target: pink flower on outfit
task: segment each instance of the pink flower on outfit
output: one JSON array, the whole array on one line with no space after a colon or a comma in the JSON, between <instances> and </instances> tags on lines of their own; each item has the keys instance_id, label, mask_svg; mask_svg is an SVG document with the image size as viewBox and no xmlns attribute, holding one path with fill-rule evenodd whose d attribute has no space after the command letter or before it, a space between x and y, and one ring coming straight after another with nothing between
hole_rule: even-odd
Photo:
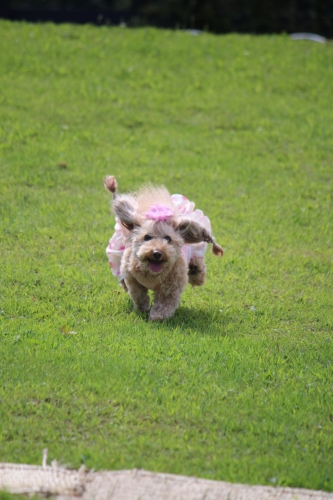
<instances>
[{"instance_id":1,"label":"pink flower on outfit","mask_svg":"<svg viewBox=\"0 0 333 500\"><path fill-rule=\"evenodd\" d=\"M120 223L116 217L115 232L109 242L106 252L113 275L121 279L120 270L121 259L125 249L126 229ZM171 197L179 216L185 216L189 219L193 219L201 225L210 233L211 231L211 226L209 218L199 209L194 210L195 204L182 195L174 194ZM191 258L203 258L207 249L208 244L204 241L196 244L183 244L182 253L189 265ZM149 219L160 221L166 221L174 215L172 209L165 205L156 204L149 209L145 216Z\"/></svg>"},{"instance_id":2,"label":"pink flower on outfit","mask_svg":"<svg viewBox=\"0 0 333 500\"><path fill-rule=\"evenodd\" d=\"M145 216L149 219L157 221L166 221L171 218L174 214L174 212L166 205L155 204L154 206L150 207L150 209L146 212Z\"/></svg>"}]
</instances>

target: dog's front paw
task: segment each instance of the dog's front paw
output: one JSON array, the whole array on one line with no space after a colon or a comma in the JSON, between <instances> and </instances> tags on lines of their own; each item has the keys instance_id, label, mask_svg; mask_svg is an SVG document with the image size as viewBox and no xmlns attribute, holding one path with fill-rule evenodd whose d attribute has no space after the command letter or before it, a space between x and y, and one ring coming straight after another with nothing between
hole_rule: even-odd
<instances>
[{"instance_id":1,"label":"dog's front paw","mask_svg":"<svg viewBox=\"0 0 333 500\"><path fill-rule=\"evenodd\" d=\"M163 315L164 314L158 313L151 313L149 316L149 321L156 321L154 322L158 321L160 322L164 320L165 319Z\"/></svg>"},{"instance_id":2,"label":"dog's front paw","mask_svg":"<svg viewBox=\"0 0 333 500\"><path fill-rule=\"evenodd\" d=\"M140 307L140 308L136 306L134 307L134 311L141 312L141 313L145 313L149 312L150 308L150 304L149 306Z\"/></svg>"},{"instance_id":3,"label":"dog's front paw","mask_svg":"<svg viewBox=\"0 0 333 500\"><path fill-rule=\"evenodd\" d=\"M119 281L119 285L122 287L125 292L128 292L128 288L127 287L124 279L123 279Z\"/></svg>"},{"instance_id":4,"label":"dog's front paw","mask_svg":"<svg viewBox=\"0 0 333 500\"><path fill-rule=\"evenodd\" d=\"M141 299L141 300L136 302L134 306L134 310L145 313L149 311L150 307L150 300L148 296Z\"/></svg>"},{"instance_id":5,"label":"dog's front paw","mask_svg":"<svg viewBox=\"0 0 333 500\"><path fill-rule=\"evenodd\" d=\"M154 304L150 312L149 319L149 321L162 321L173 316L175 311L176 307L172 307L164 304Z\"/></svg>"}]
</instances>

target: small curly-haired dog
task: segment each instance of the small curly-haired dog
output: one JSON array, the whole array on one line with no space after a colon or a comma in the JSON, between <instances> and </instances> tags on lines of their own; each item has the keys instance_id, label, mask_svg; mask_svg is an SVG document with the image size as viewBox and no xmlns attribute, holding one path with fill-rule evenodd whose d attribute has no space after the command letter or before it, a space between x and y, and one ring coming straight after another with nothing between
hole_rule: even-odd
<instances>
[{"instance_id":1,"label":"small curly-haired dog","mask_svg":"<svg viewBox=\"0 0 333 500\"><path fill-rule=\"evenodd\" d=\"M223 251L212 236L209 219L199 210L194 210L194 204L181 195L170 195L165 187L146 186L134 194L117 194L117 183L114 176L107 176L104 180L104 185L113 195L112 210L116 216L115 232L106 250L113 274L117 276L120 283L133 300L135 309L144 312L150 311L149 320L158 321L171 317L177 309L181 295L188 281L192 286L199 286L204 283L206 274L204 256L208 243L213 243L212 251L216 256L223 256ZM152 290L154 294L154 302L151 308L148 290Z\"/></svg>"}]
</instances>

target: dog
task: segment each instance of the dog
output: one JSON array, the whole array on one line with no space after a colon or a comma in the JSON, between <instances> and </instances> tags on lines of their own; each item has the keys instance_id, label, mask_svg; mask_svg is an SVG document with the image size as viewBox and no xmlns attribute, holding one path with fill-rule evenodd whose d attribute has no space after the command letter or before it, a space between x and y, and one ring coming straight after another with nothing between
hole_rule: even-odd
<instances>
[{"instance_id":1,"label":"dog","mask_svg":"<svg viewBox=\"0 0 333 500\"><path fill-rule=\"evenodd\" d=\"M208 244L212 244L212 252L218 256L223 256L223 249L216 243L211 231L210 221L201 210L194 210L194 204L181 195L171 195L164 186L145 186L137 192L128 194L117 194L118 185L114 176L107 176L104 180L105 187L113 196L111 206L116 218L115 232L106 250L112 272L118 279L120 284L130 296L134 304L134 309L143 312L149 312L149 321L162 321L173 316L179 304L182 294L188 282L193 286L200 286L204 284L206 276L204 257ZM153 290L154 300L151 308L148 290Z\"/></svg>"}]
</instances>

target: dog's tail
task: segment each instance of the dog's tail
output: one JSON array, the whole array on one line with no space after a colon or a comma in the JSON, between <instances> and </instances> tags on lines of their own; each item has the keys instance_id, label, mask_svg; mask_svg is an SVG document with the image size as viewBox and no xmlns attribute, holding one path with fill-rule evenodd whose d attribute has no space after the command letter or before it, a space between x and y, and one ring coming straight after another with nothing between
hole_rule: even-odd
<instances>
[{"instance_id":1,"label":"dog's tail","mask_svg":"<svg viewBox=\"0 0 333 500\"><path fill-rule=\"evenodd\" d=\"M106 176L104 179L104 185L107 190L113 194L113 195L114 200L116 196L116 192L118 185L118 184L114 176Z\"/></svg>"},{"instance_id":2,"label":"dog's tail","mask_svg":"<svg viewBox=\"0 0 333 500\"><path fill-rule=\"evenodd\" d=\"M212 250L213 254L217 256L222 257L224 254L223 248L216 242L215 238L211 235L207 234L205 238L203 239L208 243L212 243Z\"/></svg>"},{"instance_id":3,"label":"dog's tail","mask_svg":"<svg viewBox=\"0 0 333 500\"><path fill-rule=\"evenodd\" d=\"M215 239L213 239L213 244L212 251L214 255L221 257L223 256L224 252L221 246L216 243Z\"/></svg>"}]
</instances>

